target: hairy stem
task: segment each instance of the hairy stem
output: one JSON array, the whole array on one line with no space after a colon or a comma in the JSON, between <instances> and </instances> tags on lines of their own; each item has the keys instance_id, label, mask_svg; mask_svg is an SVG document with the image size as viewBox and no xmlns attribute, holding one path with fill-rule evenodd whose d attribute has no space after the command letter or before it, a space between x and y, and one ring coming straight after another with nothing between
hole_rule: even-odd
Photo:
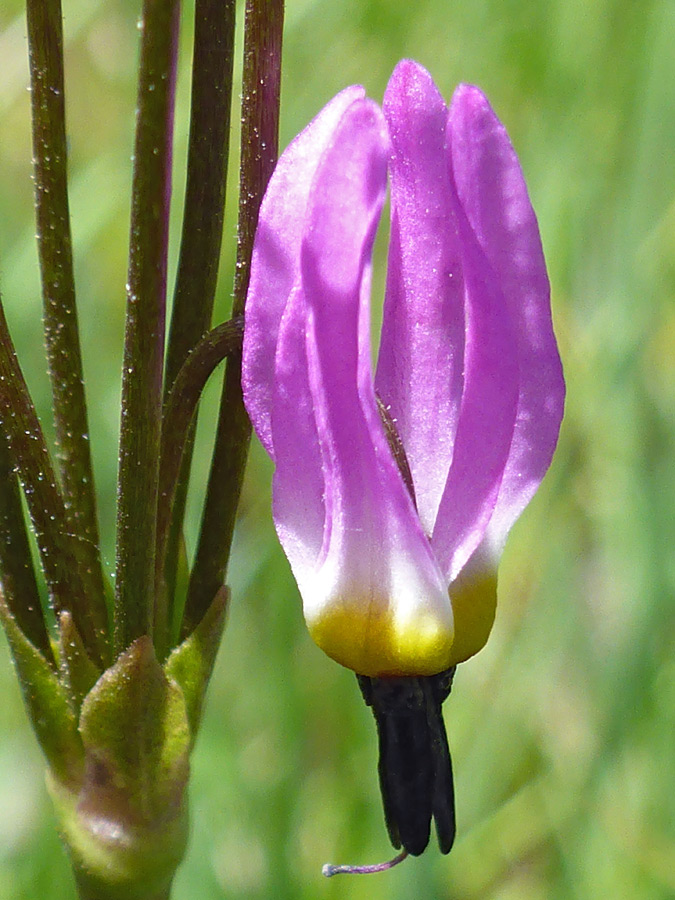
<instances>
[{"instance_id":1,"label":"hairy stem","mask_svg":"<svg viewBox=\"0 0 675 900\"><path fill-rule=\"evenodd\" d=\"M116 568L116 590L114 610L114 639L117 654L142 634L152 634L154 603L155 561L155 538L161 421L169 203L170 199L172 134L179 11L179 0L145 0L141 17L142 37L132 199L130 251L124 357L118 487Z\"/></svg>"},{"instance_id":2,"label":"hairy stem","mask_svg":"<svg viewBox=\"0 0 675 900\"><path fill-rule=\"evenodd\" d=\"M52 390L57 449L56 459L70 532L79 537L75 546L90 603L98 607L97 618L106 618L104 583L99 546L99 534L75 294L67 183L67 156L64 89L62 16L60 0L27 0L27 17L31 88L32 125L37 239L42 285L45 337Z\"/></svg>"},{"instance_id":3,"label":"hairy stem","mask_svg":"<svg viewBox=\"0 0 675 900\"><path fill-rule=\"evenodd\" d=\"M71 611L87 648L95 660L103 663L107 657L107 622L104 608L91 603L82 577L75 545L80 537L69 531L64 502L59 489L44 436L19 365L8 330L3 308L0 303L0 423L7 437L10 457L22 484L35 535L50 599L56 611L67 610Z\"/></svg>"},{"instance_id":4,"label":"hairy stem","mask_svg":"<svg viewBox=\"0 0 675 900\"><path fill-rule=\"evenodd\" d=\"M55 663L42 613L40 600L15 470L10 460L6 438L3 433L0 437L0 587L8 607L25 637L38 649L49 663L55 668Z\"/></svg>"},{"instance_id":5,"label":"hairy stem","mask_svg":"<svg viewBox=\"0 0 675 900\"><path fill-rule=\"evenodd\" d=\"M202 339L186 360L176 378L166 403L163 424L163 436L161 452L157 536L157 580L156 597L163 594L164 563L171 519L183 459L196 409L205 384L217 365L230 355L240 350L244 320L240 317L217 326ZM158 656L162 660L170 648L168 635L173 631L170 620L164 623L163 635L156 634L156 645L159 645Z\"/></svg>"},{"instance_id":6,"label":"hairy stem","mask_svg":"<svg viewBox=\"0 0 675 900\"><path fill-rule=\"evenodd\" d=\"M247 0L245 18L241 153L237 264L234 288L233 317L243 313L249 279L251 257L260 204L278 155L278 134L282 41L284 10L284 0ZM189 586L182 634L187 634L202 617L225 578L250 439L250 424L242 401L241 384L241 356L235 353L228 360L221 401L216 439L195 563Z\"/></svg>"},{"instance_id":7,"label":"hairy stem","mask_svg":"<svg viewBox=\"0 0 675 900\"><path fill-rule=\"evenodd\" d=\"M180 252L167 354L164 393L166 399L187 356L210 327L216 287L224 217L229 150L236 1L232 0L197 0L195 7L195 31L193 61L190 132L187 166L187 179ZM164 569L164 589L156 595L156 615L170 623L175 616L176 596L176 575L181 543L195 424L194 420L184 448L182 466L173 504L172 524L168 539ZM162 614L161 604L167 607Z\"/></svg>"}]
</instances>

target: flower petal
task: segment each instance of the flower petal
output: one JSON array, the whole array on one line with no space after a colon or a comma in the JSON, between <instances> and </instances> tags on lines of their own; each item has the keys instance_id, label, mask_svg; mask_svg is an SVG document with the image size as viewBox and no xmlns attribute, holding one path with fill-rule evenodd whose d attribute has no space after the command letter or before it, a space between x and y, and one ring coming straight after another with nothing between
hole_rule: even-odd
<instances>
[{"instance_id":1,"label":"flower petal","mask_svg":"<svg viewBox=\"0 0 675 900\"><path fill-rule=\"evenodd\" d=\"M494 509L512 439L518 398L518 363L511 317L497 278L474 234L463 210L457 200L458 235L464 276L466 336L464 363L464 386L451 466L432 535L432 544L449 583L455 578L483 538ZM471 160L461 160L469 168ZM448 158L448 164L453 165L455 161Z\"/></svg>"},{"instance_id":2,"label":"flower petal","mask_svg":"<svg viewBox=\"0 0 675 900\"><path fill-rule=\"evenodd\" d=\"M383 109L393 143L390 164L391 192L391 230L386 295L375 388L391 414L406 451L411 470L420 518L427 533L431 534L451 462L463 383L464 329L464 290L454 200L445 150L447 107L428 72L416 63L405 59L395 69L385 93Z\"/></svg>"},{"instance_id":3,"label":"flower petal","mask_svg":"<svg viewBox=\"0 0 675 900\"><path fill-rule=\"evenodd\" d=\"M557 440L563 410L565 390L561 364L552 327L549 285L537 222L530 201L520 165L506 132L480 89L462 84L455 93L450 111L448 136L458 194L471 226L499 282L514 329L515 345L511 352L517 355L519 370L519 397L514 434L490 528L492 543L502 544L509 529L532 497L549 466Z\"/></svg>"},{"instance_id":4,"label":"flower petal","mask_svg":"<svg viewBox=\"0 0 675 900\"><path fill-rule=\"evenodd\" d=\"M388 141L383 115L374 103L364 100L353 103L342 118L329 147L323 156L312 188L302 258L302 286L305 301L307 362L325 481L325 514L324 541L317 567L311 568L291 559L300 588L309 629L317 643L334 659L362 674L426 674L443 670L452 642L452 613L444 583L389 447L379 415L373 388L369 341L369 294L372 245L385 194ZM275 491L293 492L292 471L305 463L297 454L285 469L285 484L275 478ZM307 389L305 384L294 385L298 396Z\"/></svg>"},{"instance_id":5,"label":"flower petal","mask_svg":"<svg viewBox=\"0 0 675 900\"><path fill-rule=\"evenodd\" d=\"M362 87L352 86L342 91L327 104L315 118L291 143L280 157L261 204L251 266L251 274L246 306L246 325L243 349L242 381L247 410L260 439L270 455L274 456L271 435L271 410L275 352L281 318L292 288L299 275L300 249L309 192L317 166L340 118L348 106L365 93Z\"/></svg>"},{"instance_id":6,"label":"flower petal","mask_svg":"<svg viewBox=\"0 0 675 900\"><path fill-rule=\"evenodd\" d=\"M292 292L281 322L275 364L275 377L271 423L276 462L273 485L273 513L278 536L300 586L307 572L313 572L323 544L325 519L323 466L314 410L314 401L310 391L306 349L307 307L301 286L297 285Z\"/></svg>"}]
</instances>

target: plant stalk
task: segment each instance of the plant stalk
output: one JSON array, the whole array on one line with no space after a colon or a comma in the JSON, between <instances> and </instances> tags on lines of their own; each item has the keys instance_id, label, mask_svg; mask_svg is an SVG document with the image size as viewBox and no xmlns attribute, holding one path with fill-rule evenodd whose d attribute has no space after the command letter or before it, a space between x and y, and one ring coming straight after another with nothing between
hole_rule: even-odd
<instances>
[{"instance_id":1,"label":"plant stalk","mask_svg":"<svg viewBox=\"0 0 675 900\"><path fill-rule=\"evenodd\" d=\"M56 666L43 617L37 583L15 471L11 462L5 434L0 434L0 588L7 604L23 634L44 657L55 670Z\"/></svg>"},{"instance_id":2,"label":"plant stalk","mask_svg":"<svg viewBox=\"0 0 675 900\"><path fill-rule=\"evenodd\" d=\"M87 648L98 663L107 659L107 618L103 607L91 603L78 561L76 546L78 536L70 533L63 499L58 486L46 442L13 347L3 310L0 303L0 422L7 438L10 458L22 484L35 535L51 603L57 613L64 609L71 611Z\"/></svg>"},{"instance_id":3,"label":"plant stalk","mask_svg":"<svg viewBox=\"0 0 675 900\"><path fill-rule=\"evenodd\" d=\"M144 0L141 23L142 37L133 182L126 327L125 336L118 485L116 569L116 589L114 607L114 643L116 655L141 635L153 633L155 566L155 543L161 424L168 230L171 177L171 158L178 27L180 6L178 0Z\"/></svg>"},{"instance_id":4,"label":"plant stalk","mask_svg":"<svg viewBox=\"0 0 675 900\"><path fill-rule=\"evenodd\" d=\"M191 114L187 166L187 179L180 252L166 361L164 395L166 400L181 367L194 347L210 327L217 281L224 217L229 150L236 0L196 0L191 102ZM161 631L163 622L169 627L184 604L185 597L176 597L177 568L183 541L182 535L196 417L187 436L180 475L173 503L171 529L167 539L162 590L156 594L156 627ZM157 640L159 654L162 638L158 633Z\"/></svg>"},{"instance_id":5,"label":"plant stalk","mask_svg":"<svg viewBox=\"0 0 675 900\"><path fill-rule=\"evenodd\" d=\"M261 200L277 159L284 0L247 0L245 18L240 185L237 259L232 313L233 317L243 314L248 285L253 244ZM221 399L217 432L195 563L190 580L183 624L183 635L189 634L205 613L225 578L250 440L251 428L243 403L241 388L241 355L233 354L228 360Z\"/></svg>"},{"instance_id":6,"label":"plant stalk","mask_svg":"<svg viewBox=\"0 0 675 900\"><path fill-rule=\"evenodd\" d=\"M160 467L156 570L157 574L156 597L165 594L163 584L167 547L170 536L171 517L179 484L182 465L191 433L191 427L204 386L217 365L227 357L240 351L243 329L243 318L218 325L199 342L180 369L165 405ZM157 634L155 644L159 645L158 658L163 660L170 648L169 633L173 636L174 629L172 620L163 623L162 635Z\"/></svg>"},{"instance_id":7,"label":"plant stalk","mask_svg":"<svg viewBox=\"0 0 675 900\"><path fill-rule=\"evenodd\" d=\"M75 547L90 604L99 608L95 617L107 619L104 582L99 545L99 534L75 293L67 182L67 154L64 89L62 16L60 0L28 0L26 7L31 85L32 126L37 240L42 286L45 337L52 393L57 447L56 462L61 484L69 531L78 537Z\"/></svg>"}]
</instances>

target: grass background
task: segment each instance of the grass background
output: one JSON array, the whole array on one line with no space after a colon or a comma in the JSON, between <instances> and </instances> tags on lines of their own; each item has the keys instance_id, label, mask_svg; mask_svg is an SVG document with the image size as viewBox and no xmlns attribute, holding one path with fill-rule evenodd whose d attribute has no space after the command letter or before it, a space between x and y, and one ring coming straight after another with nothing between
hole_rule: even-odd
<instances>
[{"instance_id":1,"label":"grass background","mask_svg":"<svg viewBox=\"0 0 675 900\"><path fill-rule=\"evenodd\" d=\"M270 521L270 467L258 445L253 446L232 563L233 606L193 761L191 845L175 884L174 900L230 898L318 898L428 900L658 900L675 897L675 513L675 153L675 4L670 0L471 0L419 0L414 4L381 0L288 0L281 126L282 147L345 84L361 81L378 100L396 60L409 55L428 67L448 99L457 81L476 82L487 92L517 147L539 218L553 286L553 311L567 378L568 400L559 449L544 485L513 532L502 564L498 617L488 648L460 669L445 714L455 763L459 834L453 854L442 858L431 845L424 857L378 877L321 880L321 863L377 861L390 855L377 792L375 730L351 675L316 650L304 630L297 593ZM112 569L115 472L139 4L128 0L65 0L66 66L74 240L92 434L106 560ZM0 278L9 321L36 402L47 419L49 396L43 352L32 204L25 31L21 0L4 0L0 9ZM0 662L0 898L72 900L75 891L43 785L42 767L3 642ZM185 4L176 130L175 223L180 221L188 112L191 5ZM218 298L218 319L226 316L232 281L236 172L234 159ZM207 392L194 471L197 490L204 484L217 386ZM191 545L198 522L199 496L190 506ZM381 290L384 255L380 245L375 292Z\"/></svg>"}]
</instances>

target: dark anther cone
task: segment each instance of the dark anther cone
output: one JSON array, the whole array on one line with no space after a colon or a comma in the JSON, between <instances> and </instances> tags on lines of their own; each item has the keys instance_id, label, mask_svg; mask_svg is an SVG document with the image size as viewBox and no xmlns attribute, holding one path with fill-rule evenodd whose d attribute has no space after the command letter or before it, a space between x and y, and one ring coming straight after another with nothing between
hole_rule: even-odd
<instances>
[{"instance_id":1,"label":"dark anther cone","mask_svg":"<svg viewBox=\"0 0 675 900\"><path fill-rule=\"evenodd\" d=\"M454 793L451 761L441 707L450 692L455 667L434 676L375 678L357 676L365 701L373 709L379 738L379 776L386 823L394 848L404 847L411 855L420 855L428 844L432 817L435 822L439 846L443 853L449 853L455 838Z\"/></svg>"}]
</instances>

